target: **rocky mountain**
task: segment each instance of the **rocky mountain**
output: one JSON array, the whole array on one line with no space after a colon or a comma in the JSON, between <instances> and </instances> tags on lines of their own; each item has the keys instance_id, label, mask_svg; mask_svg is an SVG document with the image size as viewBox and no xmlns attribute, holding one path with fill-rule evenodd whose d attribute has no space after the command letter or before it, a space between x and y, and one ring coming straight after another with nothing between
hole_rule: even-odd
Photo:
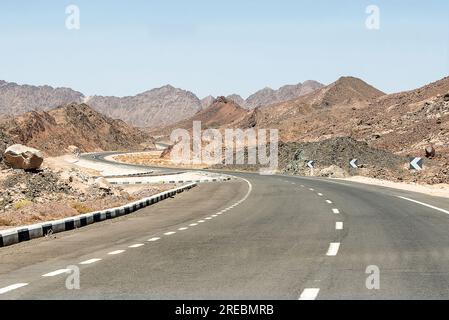
<instances>
[{"instance_id":1,"label":"rocky mountain","mask_svg":"<svg viewBox=\"0 0 449 320\"><path fill-rule=\"evenodd\" d=\"M123 97L124 98L112 97L94 96L85 101L95 109L110 117L123 120L128 123L138 127L149 127L151 128L165 126L187 118L193 115L202 109L202 103L193 93L167 85L160 88L153 89L139 94L135 96Z\"/></svg>"},{"instance_id":2,"label":"rocky mountain","mask_svg":"<svg viewBox=\"0 0 449 320\"><path fill-rule=\"evenodd\" d=\"M330 85L305 96L267 108L261 108L255 116L256 127L267 128L279 128L282 141L292 143L313 143L317 145L322 141L343 137L348 137L366 143L371 148L387 151L407 159L407 157L426 157L425 147L432 146L436 149L436 155L426 160L427 169L415 174L408 173L407 160L402 163L404 171L388 168L391 172L387 174L381 170L369 171L366 175L385 178L432 183L449 183L449 77L440 80L415 90L386 95L359 79L348 77L344 77ZM352 150L353 155L357 158L357 150ZM344 148L352 148L349 144Z\"/></svg>"},{"instance_id":3,"label":"rocky mountain","mask_svg":"<svg viewBox=\"0 0 449 320\"><path fill-rule=\"evenodd\" d=\"M321 83L314 81L309 80L295 85L287 85L282 87L277 90L272 89L267 87L263 89L258 91L247 98L245 102L244 106L250 109L267 106L278 103L283 102L294 99L312 92L319 89L323 87Z\"/></svg>"},{"instance_id":4,"label":"rocky mountain","mask_svg":"<svg viewBox=\"0 0 449 320\"><path fill-rule=\"evenodd\" d=\"M206 97L202 99L201 98L201 103L202 109L205 109L211 105L215 99L216 98L212 96L210 95Z\"/></svg>"},{"instance_id":5,"label":"rocky mountain","mask_svg":"<svg viewBox=\"0 0 449 320\"><path fill-rule=\"evenodd\" d=\"M38 111L43 110L47 110L72 102L81 102L83 98L83 94L68 88L55 88L48 86L42 86L20 85L10 82L2 81L0 83L0 115L16 115L35 110Z\"/></svg>"},{"instance_id":6,"label":"rocky mountain","mask_svg":"<svg viewBox=\"0 0 449 320\"><path fill-rule=\"evenodd\" d=\"M53 88L49 86L40 86L20 85L0 80L0 115L18 115L26 112L47 110L73 102L78 103L86 103L107 116L122 120L134 126L150 128L164 127L191 117L202 109L206 109L213 101L215 97L209 96L201 100L191 92L168 85L143 92L134 96L121 97L109 96L85 96L81 93L68 88ZM243 107L252 109L258 106L264 106L294 98L312 91L323 85L313 81L307 81L302 84L291 86L284 86L278 90L266 89L260 91L253 95L246 101L238 95L230 95L228 99Z\"/></svg>"},{"instance_id":7,"label":"rocky mountain","mask_svg":"<svg viewBox=\"0 0 449 320\"><path fill-rule=\"evenodd\" d=\"M0 118L0 130L4 144L18 143L39 149L48 155L59 155L67 152L67 147L71 145L77 146L81 151L86 152L109 150L125 150L142 149L146 146L153 146L153 141L149 135L127 124L121 120L114 120L96 111L87 105L72 103L47 111L32 111L16 117L9 116Z\"/></svg>"},{"instance_id":8,"label":"rocky mountain","mask_svg":"<svg viewBox=\"0 0 449 320\"><path fill-rule=\"evenodd\" d=\"M229 95L225 98L227 99L245 108L246 108L246 102L240 95L236 94L232 94L230 95Z\"/></svg>"},{"instance_id":9,"label":"rocky mountain","mask_svg":"<svg viewBox=\"0 0 449 320\"><path fill-rule=\"evenodd\" d=\"M282 169L298 172L308 172L298 157L301 153L305 157L317 157L317 171L332 175L335 168L341 174L349 174L350 170L348 163L349 157L359 157L364 168L356 173L376 178L431 183L449 183L449 77L443 79L414 90L387 95L360 79L352 77L342 77L333 83L310 93L288 101L250 110L242 108L228 98L218 98L211 106L187 120L173 125L171 129L178 127L190 128L193 120L201 120L204 128L251 128L278 129L283 148L279 148L284 160ZM420 172L410 172L407 165L408 157L424 157L426 169ZM435 155L426 154L425 149L431 146L435 149ZM383 166L375 163L385 163L378 159L388 159ZM330 170L322 165L333 166ZM272 90L264 90L268 94Z\"/></svg>"},{"instance_id":10,"label":"rocky mountain","mask_svg":"<svg viewBox=\"0 0 449 320\"><path fill-rule=\"evenodd\" d=\"M197 113L193 116L185 120L176 123L170 126L163 128L152 130L151 129L150 134L156 136L169 136L172 131L179 128L182 129L191 130L194 121L200 121L202 129L215 128L213 129L231 128L235 125L240 125L247 122L247 119L251 113L251 112L232 101L222 96L215 99L209 107Z\"/></svg>"}]
</instances>

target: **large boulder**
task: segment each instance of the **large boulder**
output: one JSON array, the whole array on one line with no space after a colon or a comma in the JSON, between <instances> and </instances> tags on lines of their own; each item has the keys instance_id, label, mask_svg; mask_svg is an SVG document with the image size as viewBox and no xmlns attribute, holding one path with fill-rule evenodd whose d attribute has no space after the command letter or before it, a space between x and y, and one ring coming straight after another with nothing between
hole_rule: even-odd
<instances>
[{"instance_id":1,"label":"large boulder","mask_svg":"<svg viewBox=\"0 0 449 320\"><path fill-rule=\"evenodd\" d=\"M10 167L14 169L18 169L31 170L38 169L41 165L44 159L42 152L36 149L19 144L14 144L6 149L3 156L5 164Z\"/></svg>"}]
</instances>

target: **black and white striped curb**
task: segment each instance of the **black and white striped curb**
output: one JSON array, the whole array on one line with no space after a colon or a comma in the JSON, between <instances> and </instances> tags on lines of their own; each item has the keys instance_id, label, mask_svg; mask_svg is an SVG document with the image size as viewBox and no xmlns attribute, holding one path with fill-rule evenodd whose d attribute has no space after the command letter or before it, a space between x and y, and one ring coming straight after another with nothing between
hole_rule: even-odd
<instances>
[{"instance_id":1,"label":"black and white striped curb","mask_svg":"<svg viewBox=\"0 0 449 320\"><path fill-rule=\"evenodd\" d=\"M117 181L110 181L108 182L112 185L125 185L146 184L165 184L186 183L197 183L218 182L222 182L232 180L230 179L232 178L229 177L225 178L215 178L209 179L191 180L171 181L122 181L124 182Z\"/></svg>"},{"instance_id":2,"label":"black and white striped curb","mask_svg":"<svg viewBox=\"0 0 449 320\"><path fill-rule=\"evenodd\" d=\"M51 221L0 231L0 247L4 247L25 241L46 236L52 234L71 230L101 221L126 215L145 207L161 201L196 186L196 183L191 183L143 199L127 204L123 206L71 217L59 220Z\"/></svg>"},{"instance_id":3,"label":"black and white striped curb","mask_svg":"<svg viewBox=\"0 0 449 320\"><path fill-rule=\"evenodd\" d=\"M132 174L112 175L96 176L99 178L110 178L110 179L114 178L118 178L137 177L148 177L159 176L174 175L181 174L185 173L185 171L175 172L158 172L150 171L152 172L136 173Z\"/></svg>"}]
</instances>

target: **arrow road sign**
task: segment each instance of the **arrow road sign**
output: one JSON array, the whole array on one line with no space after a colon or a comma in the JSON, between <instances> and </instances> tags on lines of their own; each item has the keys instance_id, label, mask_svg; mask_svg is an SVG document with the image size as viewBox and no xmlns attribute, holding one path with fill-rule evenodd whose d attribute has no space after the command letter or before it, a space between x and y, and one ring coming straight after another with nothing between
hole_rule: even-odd
<instances>
[{"instance_id":1,"label":"arrow road sign","mask_svg":"<svg viewBox=\"0 0 449 320\"><path fill-rule=\"evenodd\" d=\"M410 170L415 170L419 171L423 169L423 162L422 158L418 157L415 157L410 159Z\"/></svg>"},{"instance_id":2,"label":"arrow road sign","mask_svg":"<svg viewBox=\"0 0 449 320\"><path fill-rule=\"evenodd\" d=\"M307 166L312 169L314 168L315 161L314 160L310 160L308 161L307 162Z\"/></svg>"},{"instance_id":3,"label":"arrow road sign","mask_svg":"<svg viewBox=\"0 0 449 320\"><path fill-rule=\"evenodd\" d=\"M358 159L352 159L350 162L350 166L355 169L359 168L358 167Z\"/></svg>"}]
</instances>

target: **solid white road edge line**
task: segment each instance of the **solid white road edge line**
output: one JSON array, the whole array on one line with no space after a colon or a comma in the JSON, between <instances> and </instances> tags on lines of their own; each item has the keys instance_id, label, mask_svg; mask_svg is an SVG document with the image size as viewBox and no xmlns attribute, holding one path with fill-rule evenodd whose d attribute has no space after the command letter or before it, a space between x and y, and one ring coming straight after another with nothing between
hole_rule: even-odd
<instances>
[{"instance_id":1,"label":"solid white road edge line","mask_svg":"<svg viewBox=\"0 0 449 320\"><path fill-rule=\"evenodd\" d=\"M317 297L320 290L319 288L308 288L304 289L299 298L299 300L315 300Z\"/></svg>"},{"instance_id":2,"label":"solid white road edge line","mask_svg":"<svg viewBox=\"0 0 449 320\"><path fill-rule=\"evenodd\" d=\"M444 213L449 214L449 211L441 208L439 208L435 206L428 204L415 200L408 198L400 196L396 196L399 198L415 203L422 205Z\"/></svg>"},{"instance_id":3,"label":"solid white road edge line","mask_svg":"<svg viewBox=\"0 0 449 320\"><path fill-rule=\"evenodd\" d=\"M330 243L330 245L328 251L326 255L329 256L336 256L338 252L340 245L340 243Z\"/></svg>"},{"instance_id":4,"label":"solid white road edge line","mask_svg":"<svg viewBox=\"0 0 449 320\"><path fill-rule=\"evenodd\" d=\"M28 283L18 283L2 288L0 288L0 294L3 294L16 289L23 287L28 285Z\"/></svg>"}]
</instances>

